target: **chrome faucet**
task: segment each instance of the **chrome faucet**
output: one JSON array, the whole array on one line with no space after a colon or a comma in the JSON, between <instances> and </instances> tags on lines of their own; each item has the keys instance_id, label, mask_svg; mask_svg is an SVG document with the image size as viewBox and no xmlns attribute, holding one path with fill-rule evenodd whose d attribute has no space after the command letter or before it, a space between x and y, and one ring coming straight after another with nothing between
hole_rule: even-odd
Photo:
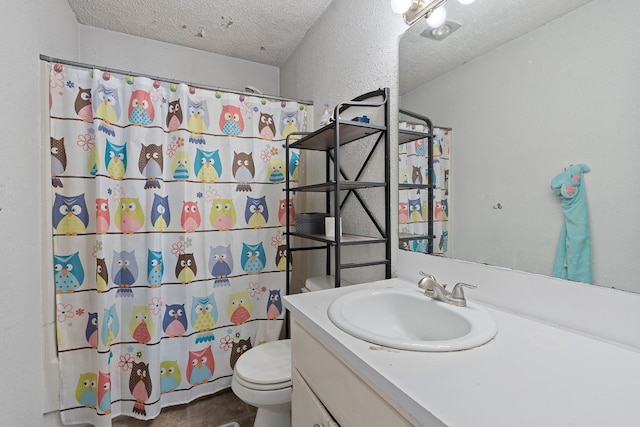
<instances>
[{"instance_id":1,"label":"chrome faucet","mask_svg":"<svg viewBox=\"0 0 640 427\"><path fill-rule=\"evenodd\" d=\"M476 288L476 285L459 282L456 284L451 292L446 290L446 284L442 285L439 284L434 276L426 273L420 272L423 277L418 284L419 288L424 289L424 294L429 297L458 307L465 307L467 304L463 289L465 287L472 288Z\"/></svg>"}]
</instances>

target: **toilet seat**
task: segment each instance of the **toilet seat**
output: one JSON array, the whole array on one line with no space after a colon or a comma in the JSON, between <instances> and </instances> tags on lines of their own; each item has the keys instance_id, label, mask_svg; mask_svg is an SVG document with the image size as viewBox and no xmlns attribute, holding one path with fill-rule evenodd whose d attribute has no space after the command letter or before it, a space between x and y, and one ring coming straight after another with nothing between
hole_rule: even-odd
<instances>
[{"instance_id":1,"label":"toilet seat","mask_svg":"<svg viewBox=\"0 0 640 427\"><path fill-rule=\"evenodd\" d=\"M265 391L283 389L291 387L291 339L286 339L263 344L253 348L242 355L236 363L234 370L234 377L239 384L249 389Z\"/></svg>"}]
</instances>

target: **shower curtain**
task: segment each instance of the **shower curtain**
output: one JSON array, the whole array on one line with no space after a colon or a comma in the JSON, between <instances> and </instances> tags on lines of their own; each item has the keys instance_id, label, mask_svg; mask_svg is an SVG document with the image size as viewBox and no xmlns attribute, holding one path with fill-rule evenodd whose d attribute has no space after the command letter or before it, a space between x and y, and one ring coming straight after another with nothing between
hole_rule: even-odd
<instances>
[{"instance_id":1,"label":"shower curtain","mask_svg":"<svg viewBox=\"0 0 640 427\"><path fill-rule=\"evenodd\" d=\"M283 194L285 176L298 177L298 162L292 159L290 170L285 170L284 138L292 132L305 129L307 105L299 103L204 89L142 77L52 63L50 69L51 188L54 266L51 286L56 294L57 338L61 385L60 396L61 417L65 424L111 425L111 417L125 415L143 419L155 418L164 406L186 403L229 386L235 362L246 349L279 338L284 316L281 296L285 293L286 255L283 235L286 203Z\"/></svg>"},{"instance_id":2,"label":"shower curtain","mask_svg":"<svg viewBox=\"0 0 640 427\"><path fill-rule=\"evenodd\" d=\"M430 173L434 187L433 192L433 233L435 237L433 248L429 248L429 239L415 239L401 242L401 249L411 251L444 255L448 254L449 219L449 208L448 204L449 192L449 178L451 147L451 129L434 127L433 150L433 171L429 170L427 139L422 139L399 145L399 183L420 185L426 184ZM428 206L428 193L426 189L404 189L399 191L399 232L404 234L427 235L429 215ZM414 124L408 123L408 129L412 130Z\"/></svg>"}]
</instances>

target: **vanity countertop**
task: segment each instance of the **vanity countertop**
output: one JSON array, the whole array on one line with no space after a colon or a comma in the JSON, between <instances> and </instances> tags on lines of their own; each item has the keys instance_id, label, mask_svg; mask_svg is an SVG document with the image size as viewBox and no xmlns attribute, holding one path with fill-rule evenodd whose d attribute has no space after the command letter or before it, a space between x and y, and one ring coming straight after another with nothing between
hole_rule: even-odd
<instances>
[{"instance_id":1,"label":"vanity countertop","mask_svg":"<svg viewBox=\"0 0 640 427\"><path fill-rule=\"evenodd\" d=\"M285 305L298 322L350 365L355 372L375 386L379 393L417 420L439 419L444 425L452 427L503 426L580 426L637 426L640 421L640 353L634 350L481 304L494 318L498 326L497 336L487 344L470 350L442 353L414 352L386 348L357 339L337 328L327 317L327 308L339 295L368 287L393 287L416 288L415 284L399 279L390 279L372 283L286 296Z\"/></svg>"}]
</instances>

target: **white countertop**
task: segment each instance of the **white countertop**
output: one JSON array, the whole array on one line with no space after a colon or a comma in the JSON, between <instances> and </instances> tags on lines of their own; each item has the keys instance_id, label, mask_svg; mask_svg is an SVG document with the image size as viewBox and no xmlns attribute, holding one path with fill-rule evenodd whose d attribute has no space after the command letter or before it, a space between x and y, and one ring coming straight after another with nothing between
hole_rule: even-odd
<instances>
[{"instance_id":1,"label":"white countertop","mask_svg":"<svg viewBox=\"0 0 640 427\"><path fill-rule=\"evenodd\" d=\"M412 352L385 348L355 338L337 328L326 315L327 307L340 295L367 287L402 287L415 288L416 285L396 278L382 281L284 297L285 306L302 325L347 362L356 373L376 386L377 391L418 420L439 419L444 425L452 427L490 427L614 426L640 426L640 352L483 305L494 318L498 326L498 333L492 341L475 349L445 353Z\"/></svg>"}]
</instances>

